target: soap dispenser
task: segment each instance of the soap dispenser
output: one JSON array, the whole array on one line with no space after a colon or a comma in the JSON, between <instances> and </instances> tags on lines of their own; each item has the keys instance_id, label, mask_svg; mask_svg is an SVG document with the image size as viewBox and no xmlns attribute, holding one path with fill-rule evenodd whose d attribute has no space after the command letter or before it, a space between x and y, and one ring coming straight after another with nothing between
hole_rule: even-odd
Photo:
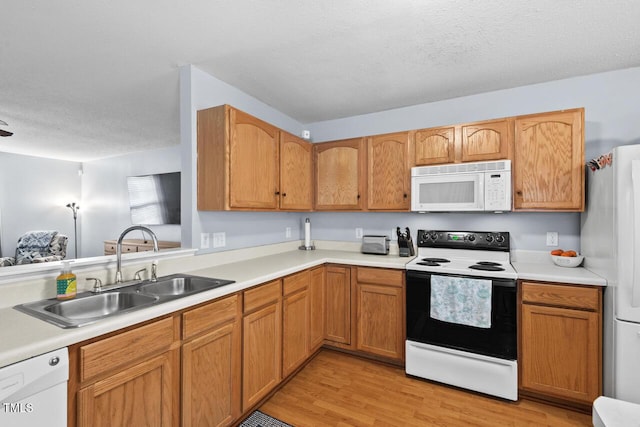
<instances>
[{"instance_id":1,"label":"soap dispenser","mask_svg":"<svg viewBox=\"0 0 640 427\"><path fill-rule=\"evenodd\" d=\"M56 280L57 286L57 300L63 300L72 299L76 296L77 288L76 276L71 270L69 261L63 261L63 265L61 273L57 276Z\"/></svg>"}]
</instances>

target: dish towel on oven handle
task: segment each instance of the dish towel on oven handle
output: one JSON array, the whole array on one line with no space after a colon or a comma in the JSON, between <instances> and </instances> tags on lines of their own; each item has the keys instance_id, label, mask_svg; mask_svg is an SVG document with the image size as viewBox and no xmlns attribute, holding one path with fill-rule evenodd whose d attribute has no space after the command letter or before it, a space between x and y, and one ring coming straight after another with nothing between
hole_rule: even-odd
<instances>
[{"instance_id":1,"label":"dish towel on oven handle","mask_svg":"<svg viewBox=\"0 0 640 427\"><path fill-rule=\"evenodd\" d=\"M432 275L431 277L430 316L435 319L447 322L483 328L491 328L491 307L492 281L488 279L480 279Z\"/></svg>"}]
</instances>

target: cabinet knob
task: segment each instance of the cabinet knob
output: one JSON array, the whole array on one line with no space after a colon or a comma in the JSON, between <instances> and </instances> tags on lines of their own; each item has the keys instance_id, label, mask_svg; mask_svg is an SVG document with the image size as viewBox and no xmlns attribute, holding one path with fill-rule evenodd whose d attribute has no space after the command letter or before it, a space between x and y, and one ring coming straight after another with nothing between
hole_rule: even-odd
<instances>
[{"instance_id":1,"label":"cabinet knob","mask_svg":"<svg viewBox=\"0 0 640 427\"><path fill-rule=\"evenodd\" d=\"M283 193L282 196L285 197L286 197L286 193Z\"/></svg>"},{"instance_id":2,"label":"cabinet knob","mask_svg":"<svg viewBox=\"0 0 640 427\"><path fill-rule=\"evenodd\" d=\"M406 194L405 192L403 195L403 199L404 197L406 199L408 196L407 192Z\"/></svg>"},{"instance_id":3,"label":"cabinet knob","mask_svg":"<svg viewBox=\"0 0 640 427\"><path fill-rule=\"evenodd\" d=\"M521 196L522 196L522 191L516 191L516 195Z\"/></svg>"},{"instance_id":4,"label":"cabinet knob","mask_svg":"<svg viewBox=\"0 0 640 427\"><path fill-rule=\"evenodd\" d=\"M279 195L280 193L281 192L277 191L276 190L275 195Z\"/></svg>"},{"instance_id":5,"label":"cabinet knob","mask_svg":"<svg viewBox=\"0 0 640 427\"><path fill-rule=\"evenodd\" d=\"M359 193L357 196L357 199L360 199L361 197Z\"/></svg>"}]
</instances>

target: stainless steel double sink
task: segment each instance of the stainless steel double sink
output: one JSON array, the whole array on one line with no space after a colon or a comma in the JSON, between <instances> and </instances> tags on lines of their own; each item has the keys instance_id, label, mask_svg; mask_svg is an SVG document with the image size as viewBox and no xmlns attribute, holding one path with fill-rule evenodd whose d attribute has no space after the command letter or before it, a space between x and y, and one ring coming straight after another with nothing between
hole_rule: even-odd
<instances>
[{"instance_id":1,"label":"stainless steel double sink","mask_svg":"<svg viewBox=\"0 0 640 427\"><path fill-rule=\"evenodd\" d=\"M176 274L159 278L154 282L149 280L132 282L131 284L124 283L122 287L109 291L104 291L99 293L89 292L80 293L74 299L62 301L55 299L49 299L18 305L13 308L63 328L71 328L83 326L94 322L120 314L131 312L233 283L235 281L180 274Z\"/></svg>"}]
</instances>

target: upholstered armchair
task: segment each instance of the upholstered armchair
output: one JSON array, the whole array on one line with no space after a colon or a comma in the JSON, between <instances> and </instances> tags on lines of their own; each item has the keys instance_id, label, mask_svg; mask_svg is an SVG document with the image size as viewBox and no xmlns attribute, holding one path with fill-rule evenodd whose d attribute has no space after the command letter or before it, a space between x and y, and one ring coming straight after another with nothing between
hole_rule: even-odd
<instances>
[{"instance_id":1,"label":"upholstered armchair","mask_svg":"<svg viewBox=\"0 0 640 427\"><path fill-rule=\"evenodd\" d=\"M4 257L0 258L0 267L16 265L57 261L64 259L66 256L66 252L68 237L55 231L45 230L43 231L29 231L19 238L16 249L15 257Z\"/></svg>"}]
</instances>

